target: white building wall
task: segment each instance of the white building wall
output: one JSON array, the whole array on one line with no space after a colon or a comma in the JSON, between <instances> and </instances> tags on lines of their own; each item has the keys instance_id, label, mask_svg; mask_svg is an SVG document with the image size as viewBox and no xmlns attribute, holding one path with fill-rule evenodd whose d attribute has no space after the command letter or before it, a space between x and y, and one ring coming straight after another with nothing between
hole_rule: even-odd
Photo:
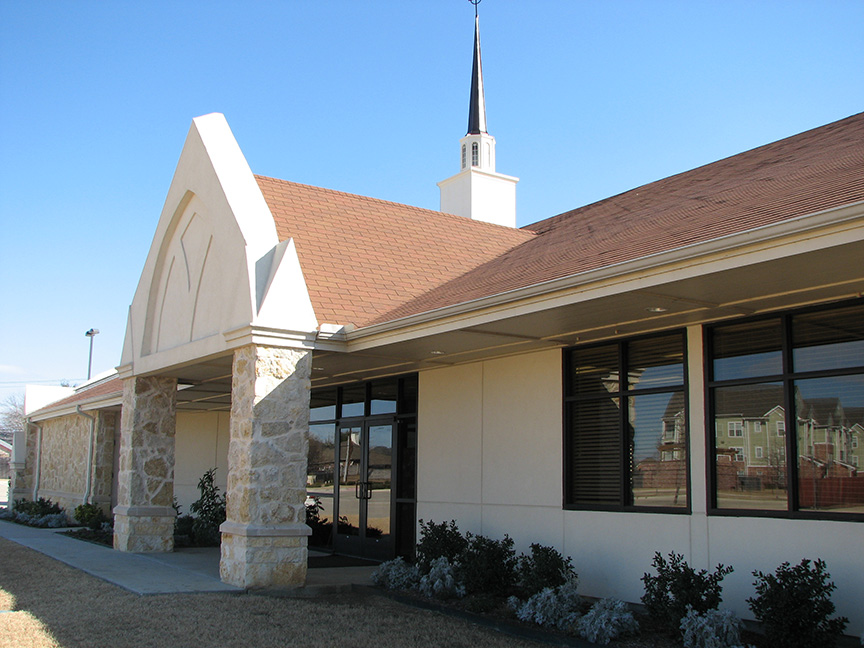
<instances>
[{"instance_id":1,"label":"white building wall","mask_svg":"<svg viewBox=\"0 0 864 648\"><path fill-rule=\"evenodd\" d=\"M225 493L228 469L227 460L228 452L230 412L178 412L176 420L175 445L175 470L174 493L181 507L181 514L185 515L190 513L190 505L200 497L197 485L202 475L208 470L215 467L214 479L221 493Z\"/></svg>"},{"instance_id":2,"label":"white building wall","mask_svg":"<svg viewBox=\"0 0 864 648\"><path fill-rule=\"evenodd\" d=\"M563 510L563 432L562 357L560 349L421 372L419 377L418 518L438 522L456 519L460 529L499 538L508 533L514 540L518 551L527 551L533 541L553 546L573 558L583 594L596 597L614 596L637 603L643 594L642 574L650 571L653 553L682 553L693 568L713 570L718 563L734 566L735 571L724 579L724 605L744 618L752 618L745 599L754 595L752 571L773 572L784 560L796 565L802 558L824 559L838 588L833 597L838 613L851 618L846 633L860 635L864 629L860 600L864 600L864 527L860 523L707 516L705 448L704 385L702 378L702 330L697 326L687 330L690 377L690 435L691 515Z\"/></svg>"}]
</instances>

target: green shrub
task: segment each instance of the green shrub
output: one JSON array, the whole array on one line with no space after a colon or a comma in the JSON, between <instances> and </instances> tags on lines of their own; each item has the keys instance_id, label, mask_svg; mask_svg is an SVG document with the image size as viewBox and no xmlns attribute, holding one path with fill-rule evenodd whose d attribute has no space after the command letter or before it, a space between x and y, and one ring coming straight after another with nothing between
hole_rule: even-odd
<instances>
[{"instance_id":1,"label":"green shrub","mask_svg":"<svg viewBox=\"0 0 864 648\"><path fill-rule=\"evenodd\" d=\"M101 529L104 522L109 522L110 520L105 514L100 506L90 503L77 506L74 510L74 518L80 524L93 530L97 530Z\"/></svg>"},{"instance_id":2,"label":"green shrub","mask_svg":"<svg viewBox=\"0 0 864 648\"><path fill-rule=\"evenodd\" d=\"M59 505L52 502L51 500L40 497L37 501L21 500L15 500L13 509L17 513L22 513L36 517L41 517L63 513L63 509Z\"/></svg>"},{"instance_id":3,"label":"green shrub","mask_svg":"<svg viewBox=\"0 0 864 648\"><path fill-rule=\"evenodd\" d=\"M216 469L212 468L204 473L200 479L198 485L200 496L198 500L191 504L190 509L194 517L191 534L194 544L201 546L219 546L221 539L221 534L218 527L226 520L226 498L224 494L220 494L220 489L215 485L214 474Z\"/></svg>"},{"instance_id":4,"label":"green shrub","mask_svg":"<svg viewBox=\"0 0 864 648\"><path fill-rule=\"evenodd\" d=\"M506 534L502 540L493 540L487 537L468 533L466 537L467 545L458 558L460 576L468 594L481 593L496 596L506 595L515 584L517 560L512 539Z\"/></svg>"},{"instance_id":5,"label":"green shrub","mask_svg":"<svg viewBox=\"0 0 864 648\"><path fill-rule=\"evenodd\" d=\"M437 524L431 521L426 523L421 518L419 539L416 549L417 563L422 573L428 573L432 563L436 558L445 557L450 563L454 563L467 546L467 540L459 531L455 521L444 522Z\"/></svg>"},{"instance_id":6,"label":"green shrub","mask_svg":"<svg viewBox=\"0 0 864 648\"><path fill-rule=\"evenodd\" d=\"M721 580L734 569L719 564L714 573L710 574L704 569L697 572L687 564L682 555L670 553L668 563L658 551L654 556L652 563L657 572L656 577L646 573L642 576L645 592L641 600L649 613L660 623L673 631L680 631L680 623L688 611L688 606L700 614L718 607L722 599Z\"/></svg>"},{"instance_id":7,"label":"green shrub","mask_svg":"<svg viewBox=\"0 0 864 648\"><path fill-rule=\"evenodd\" d=\"M571 577L575 577L571 558L565 558L554 548L534 543L530 545L531 555L522 555L518 557L517 572L518 585L523 596L530 597L546 588L554 588L564 584Z\"/></svg>"},{"instance_id":8,"label":"green shrub","mask_svg":"<svg viewBox=\"0 0 864 648\"><path fill-rule=\"evenodd\" d=\"M773 575L754 570L756 597L746 599L757 620L764 624L766 634L765 647L770 648L801 648L834 646L849 621L846 617L828 618L836 609L830 598L836 586L830 581L825 562L818 558L815 562L805 559L798 565L792 568L788 562L781 563Z\"/></svg>"}]
</instances>

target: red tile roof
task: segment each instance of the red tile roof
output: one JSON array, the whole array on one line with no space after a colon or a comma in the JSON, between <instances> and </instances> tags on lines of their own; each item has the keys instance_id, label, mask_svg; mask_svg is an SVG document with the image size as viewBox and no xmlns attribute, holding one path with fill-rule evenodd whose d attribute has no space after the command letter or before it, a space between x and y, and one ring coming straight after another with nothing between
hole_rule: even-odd
<instances>
[{"instance_id":1,"label":"red tile roof","mask_svg":"<svg viewBox=\"0 0 864 648\"><path fill-rule=\"evenodd\" d=\"M274 218L280 240L294 239L314 310L320 323L367 325L385 313L423 294L432 287L444 284L534 237L534 233L475 221L453 215L271 178L255 176Z\"/></svg>"},{"instance_id":2,"label":"red tile roof","mask_svg":"<svg viewBox=\"0 0 864 648\"><path fill-rule=\"evenodd\" d=\"M863 113L627 192L514 231L442 213L261 177L256 177L277 224L280 240L293 236L315 310L320 322L362 326L392 320L687 246L855 202L864 201L864 117Z\"/></svg>"}]
</instances>

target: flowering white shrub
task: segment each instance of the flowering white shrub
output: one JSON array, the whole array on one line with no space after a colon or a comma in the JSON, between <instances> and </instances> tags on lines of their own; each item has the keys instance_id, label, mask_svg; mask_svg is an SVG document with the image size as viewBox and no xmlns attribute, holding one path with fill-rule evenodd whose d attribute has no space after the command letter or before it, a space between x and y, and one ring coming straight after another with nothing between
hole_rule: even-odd
<instances>
[{"instance_id":1,"label":"flowering white shrub","mask_svg":"<svg viewBox=\"0 0 864 648\"><path fill-rule=\"evenodd\" d=\"M62 513L43 515L32 515L28 513L12 511L7 511L0 519L12 521L26 526L45 528L59 528L67 526L66 514Z\"/></svg>"},{"instance_id":2,"label":"flowering white shrub","mask_svg":"<svg viewBox=\"0 0 864 648\"><path fill-rule=\"evenodd\" d=\"M523 602L512 596L508 601L511 608L515 610L517 617L523 621L536 623L542 626L567 631L571 630L580 617L580 609L583 601L577 591L577 580L574 576L568 578L564 584L554 588L545 588Z\"/></svg>"},{"instance_id":3,"label":"flowering white shrub","mask_svg":"<svg viewBox=\"0 0 864 648\"><path fill-rule=\"evenodd\" d=\"M416 566L407 564L402 557L397 557L396 559L382 563L373 573L371 577L374 583L387 589L402 590L409 590L416 587L420 578L418 570Z\"/></svg>"},{"instance_id":4,"label":"flowering white shrub","mask_svg":"<svg viewBox=\"0 0 864 648\"><path fill-rule=\"evenodd\" d=\"M429 573L422 576L417 586L418 591L426 596L442 599L453 598L461 598L465 596L466 592L465 586L458 579L455 566L445 557L441 556L431 562Z\"/></svg>"},{"instance_id":5,"label":"flowering white shrub","mask_svg":"<svg viewBox=\"0 0 864 648\"><path fill-rule=\"evenodd\" d=\"M740 648L740 619L730 610L709 610L702 615L688 605L686 616L682 619L680 627L685 648Z\"/></svg>"},{"instance_id":6,"label":"flowering white shrub","mask_svg":"<svg viewBox=\"0 0 864 648\"><path fill-rule=\"evenodd\" d=\"M632 613L623 601L612 598L599 600L589 612L580 619L577 625L577 630L580 636L589 641L604 645L608 644L611 640L623 635L638 632L639 626Z\"/></svg>"}]
</instances>

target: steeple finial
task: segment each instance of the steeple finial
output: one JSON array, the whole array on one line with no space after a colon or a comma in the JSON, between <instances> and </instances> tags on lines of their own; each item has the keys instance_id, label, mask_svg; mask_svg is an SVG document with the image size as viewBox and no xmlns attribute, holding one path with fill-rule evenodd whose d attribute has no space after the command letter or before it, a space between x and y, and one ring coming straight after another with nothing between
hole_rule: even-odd
<instances>
[{"instance_id":1,"label":"steeple finial","mask_svg":"<svg viewBox=\"0 0 864 648\"><path fill-rule=\"evenodd\" d=\"M482 73L479 27L479 18L478 5L483 0L468 0L475 6L475 25L474 48L470 96L468 127L467 134L487 134L485 102Z\"/></svg>"}]
</instances>

